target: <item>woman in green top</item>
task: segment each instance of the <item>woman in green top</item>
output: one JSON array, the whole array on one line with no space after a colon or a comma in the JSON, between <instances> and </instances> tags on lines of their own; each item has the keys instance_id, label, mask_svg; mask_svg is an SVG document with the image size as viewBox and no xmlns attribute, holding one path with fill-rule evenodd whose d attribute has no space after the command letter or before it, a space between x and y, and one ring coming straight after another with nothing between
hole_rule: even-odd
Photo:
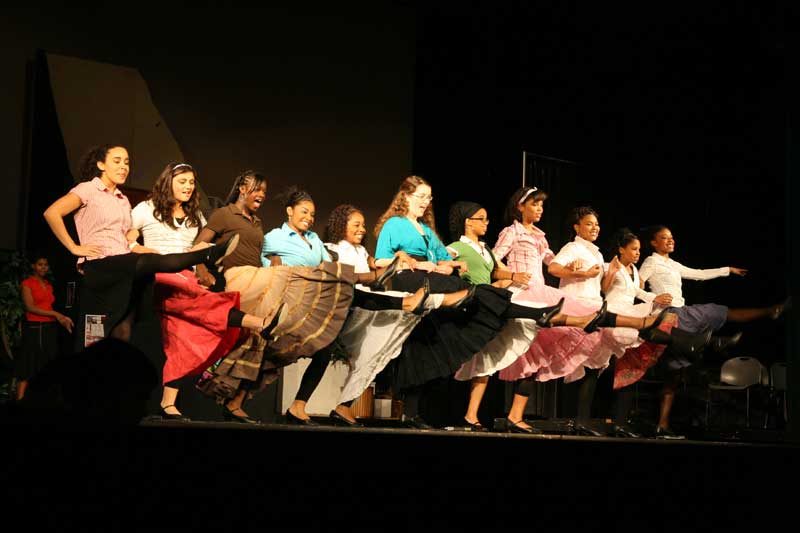
<instances>
[{"instance_id":1,"label":"woman in green top","mask_svg":"<svg viewBox=\"0 0 800 533\"><path fill-rule=\"evenodd\" d=\"M513 272L495 258L491 250L479 239L486 234L488 223L487 211L475 202L457 202L451 208L449 217L451 237L460 236L459 240L449 245L448 250L457 256L453 260L466 262L468 269L460 276L472 284L492 284L505 289L516 282L521 288L528 283L531 274L524 272ZM478 409L487 386L489 376L511 364L528 349L538 330L534 321L517 320L509 322L499 334L456 373L456 380L471 381L469 405L464 419L468 427L478 431L484 429L478 419ZM552 319L552 325L566 325L583 327L593 319L595 315L580 317L567 316L560 313ZM535 430L521 420L514 421L509 414L508 431L532 434ZM522 380L515 382L514 393L527 400L531 383Z\"/></svg>"}]
</instances>

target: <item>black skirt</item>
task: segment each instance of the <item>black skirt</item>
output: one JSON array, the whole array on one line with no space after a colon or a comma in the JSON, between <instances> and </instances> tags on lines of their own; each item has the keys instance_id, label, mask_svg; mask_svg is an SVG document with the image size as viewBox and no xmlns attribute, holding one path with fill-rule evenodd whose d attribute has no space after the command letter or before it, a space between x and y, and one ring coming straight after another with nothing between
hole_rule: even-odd
<instances>
[{"instance_id":1,"label":"black skirt","mask_svg":"<svg viewBox=\"0 0 800 533\"><path fill-rule=\"evenodd\" d=\"M80 283L78 301L79 314L76 324L75 351L84 350L87 321L99 320L100 324L95 328L100 338L107 337L115 325L119 323L131 310L135 310L143 296L152 293L147 291L147 285L154 283L154 275L147 275L137 278L136 274L137 254L130 253L84 262L81 266L84 273ZM152 302L146 303L152 306Z\"/></svg>"},{"instance_id":2,"label":"black skirt","mask_svg":"<svg viewBox=\"0 0 800 533\"><path fill-rule=\"evenodd\" d=\"M467 306L456 308L440 308L425 316L415 328L404 344L400 356L394 361L393 382L397 390L423 384L434 379L452 375L487 344L502 328L506 322L504 315L510 304L511 292L488 285L478 285L474 299ZM425 277L430 281L431 293L449 293L470 287L469 283L456 276L431 273L403 271L395 276L392 282L395 290L414 292L423 284Z\"/></svg>"},{"instance_id":3,"label":"black skirt","mask_svg":"<svg viewBox=\"0 0 800 533\"><path fill-rule=\"evenodd\" d=\"M44 366L58 356L58 322L34 322L26 321L23 326L22 341L22 348L15 361L15 374L18 380L28 380L35 376Z\"/></svg>"}]
</instances>

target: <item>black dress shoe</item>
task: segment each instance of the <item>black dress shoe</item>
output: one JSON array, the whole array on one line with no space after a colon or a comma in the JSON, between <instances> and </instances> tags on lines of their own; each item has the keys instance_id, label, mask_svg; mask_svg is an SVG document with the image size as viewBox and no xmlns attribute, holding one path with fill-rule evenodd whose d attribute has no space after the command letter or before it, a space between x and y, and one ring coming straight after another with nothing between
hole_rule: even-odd
<instances>
[{"instance_id":1,"label":"black dress shoe","mask_svg":"<svg viewBox=\"0 0 800 533\"><path fill-rule=\"evenodd\" d=\"M655 431L655 436L657 439L672 440L684 440L686 437L683 435L678 434L672 431L668 428L657 427Z\"/></svg>"},{"instance_id":2,"label":"black dress shoe","mask_svg":"<svg viewBox=\"0 0 800 533\"><path fill-rule=\"evenodd\" d=\"M223 416L225 421L233 421L243 423L256 425L261 423L259 420L252 418L247 415L243 416L237 415L226 406L223 406Z\"/></svg>"},{"instance_id":3,"label":"black dress shoe","mask_svg":"<svg viewBox=\"0 0 800 533\"><path fill-rule=\"evenodd\" d=\"M603 437L608 436L604 433L590 427L582 423L575 422L572 427L576 435L585 436L599 437Z\"/></svg>"},{"instance_id":4,"label":"black dress shoe","mask_svg":"<svg viewBox=\"0 0 800 533\"><path fill-rule=\"evenodd\" d=\"M264 326L258 334L269 343L273 341L272 332L279 323L281 318L282 313L285 311L287 305L284 301L278 308L275 313L270 323Z\"/></svg>"},{"instance_id":5,"label":"black dress shoe","mask_svg":"<svg viewBox=\"0 0 800 533\"><path fill-rule=\"evenodd\" d=\"M382 292L386 290L386 284L397 272L397 268L399 264L400 257L396 256L393 261L389 264L384 272L372 282L368 286L371 291Z\"/></svg>"},{"instance_id":6,"label":"black dress shoe","mask_svg":"<svg viewBox=\"0 0 800 533\"><path fill-rule=\"evenodd\" d=\"M237 247L239 240L239 234L235 234L223 244L210 246L207 250L206 259L202 262L208 266L222 268L221 265L223 259L231 254Z\"/></svg>"},{"instance_id":7,"label":"black dress shoe","mask_svg":"<svg viewBox=\"0 0 800 533\"><path fill-rule=\"evenodd\" d=\"M477 289L477 285L471 285L467 290L467 294L450 307L463 307L467 305L474 299Z\"/></svg>"},{"instance_id":8,"label":"black dress shoe","mask_svg":"<svg viewBox=\"0 0 800 533\"><path fill-rule=\"evenodd\" d=\"M472 423L465 419L464 417L464 427L469 428L470 431L479 432L488 432L488 429L480 424L480 422Z\"/></svg>"},{"instance_id":9,"label":"black dress shoe","mask_svg":"<svg viewBox=\"0 0 800 533\"><path fill-rule=\"evenodd\" d=\"M429 280L426 276L423 283L423 295L420 301L417 305L412 311L412 313L419 316L423 314L425 310L425 304L427 300L430 295L430 285Z\"/></svg>"},{"instance_id":10,"label":"black dress shoe","mask_svg":"<svg viewBox=\"0 0 800 533\"><path fill-rule=\"evenodd\" d=\"M551 307L542 309L543 313L541 317L536 320L537 325L542 328L550 328L552 325L551 321L561 310L566 299L562 297L556 305Z\"/></svg>"},{"instance_id":11,"label":"black dress shoe","mask_svg":"<svg viewBox=\"0 0 800 533\"><path fill-rule=\"evenodd\" d=\"M645 341L658 342L653 339L659 334L657 332L665 333L657 329L666 316L666 315L670 308L664 308L659 314L655 320L650 326L643 328L639 330L639 337Z\"/></svg>"},{"instance_id":12,"label":"black dress shoe","mask_svg":"<svg viewBox=\"0 0 800 533\"><path fill-rule=\"evenodd\" d=\"M543 434L543 431L540 430L533 427L525 427L518 425L522 423L522 421L515 422L508 419L506 419L506 425L508 433L534 434Z\"/></svg>"},{"instance_id":13,"label":"black dress shoe","mask_svg":"<svg viewBox=\"0 0 800 533\"><path fill-rule=\"evenodd\" d=\"M401 420L404 426L411 429L426 430L430 430L434 428L422 419L419 415L412 417L407 417L406 415L402 415L402 419Z\"/></svg>"},{"instance_id":14,"label":"black dress shoe","mask_svg":"<svg viewBox=\"0 0 800 533\"><path fill-rule=\"evenodd\" d=\"M329 417L334 421L334 425L338 426L343 425L347 427L363 427L365 426L357 421L352 422L345 417L340 414L335 410L330 410Z\"/></svg>"},{"instance_id":15,"label":"black dress shoe","mask_svg":"<svg viewBox=\"0 0 800 533\"><path fill-rule=\"evenodd\" d=\"M320 424L316 422L311 419L312 418L306 419L302 419L297 417L287 410L285 414L285 418L287 423L291 425L317 426Z\"/></svg>"},{"instance_id":16,"label":"black dress shoe","mask_svg":"<svg viewBox=\"0 0 800 533\"><path fill-rule=\"evenodd\" d=\"M723 352L732 346L736 345L742 337L742 332L738 332L732 336L728 337L724 336L712 336L709 346L714 352Z\"/></svg>"},{"instance_id":17,"label":"black dress shoe","mask_svg":"<svg viewBox=\"0 0 800 533\"><path fill-rule=\"evenodd\" d=\"M604 300L598 312L594 318L583 328L586 333L591 333L596 332L601 322L604 318L607 312L607 302Z\"/></svg>"},{"instance_id":18,"label":"black dress shoe","mask_svg":"<svg viewBox=\"0 0 800 533\"><path fill-rule=\"evenodd\" d=\"M181 414L167 413L166 410L171 407L176 407L173 405L170 405L159 408L161 409L160 417L164 420L189 421L190 419Z\"/></svg>"},{"instance_id":19,"label":"black dress shoe","mask_svg":"<svg viewBox=\"0 0 800 533\"><path fill-rule=\"evenodd\" d=\"M635 431L629 426L626 424L620 424L618 425L614 425L614 434L616 437L633 438L641 438L642 436L641 434Z\"/></svg>"}]
</instances>

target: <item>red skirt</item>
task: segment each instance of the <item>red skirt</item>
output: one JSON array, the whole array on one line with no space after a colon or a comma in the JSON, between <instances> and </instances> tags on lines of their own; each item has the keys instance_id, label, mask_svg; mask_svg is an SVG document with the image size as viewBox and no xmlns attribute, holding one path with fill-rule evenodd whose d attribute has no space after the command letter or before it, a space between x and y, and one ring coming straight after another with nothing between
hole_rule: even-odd
<instances>
[{"instance_id":1,"label":"red skirt","mask_svg":"<svg viewBox=\"0 0 800 533\"><path fill-rule=\"evenodd\" d=\"M161 325L166 361L163 371L163 382L166 383L190 375L199 374L213 363L232 350L238 342L242 328L227 326L228 314L231 308L238 308L240 296L238 292L212 292L200 285L195 275L191 271L185 270L179 273L156 273L155 298L156 306L161 318Z\"/></svg>"}]
</instances>

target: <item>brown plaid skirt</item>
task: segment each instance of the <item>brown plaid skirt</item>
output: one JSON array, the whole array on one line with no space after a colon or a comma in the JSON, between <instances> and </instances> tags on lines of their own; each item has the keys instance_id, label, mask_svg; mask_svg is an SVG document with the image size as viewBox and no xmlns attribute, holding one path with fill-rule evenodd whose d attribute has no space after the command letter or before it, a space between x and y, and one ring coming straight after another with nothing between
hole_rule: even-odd
<instances>
[{"instance_id":1,"label":"brown plaid skirt","mask_svg":"<svg viewBox=\"0 0 800 533\"><path fill-rule=\"evenodd\" d=\"M198 388L207 395L216 397L219 402L232 398L243 385L250 390L260 388L276 379L280 368L295 362L302 357L309 357L332 342L336 338L346 319L353 295L355 276L352 266L339 263L326 262L316 267L279 266L275 267L233 267L226 271L226 291L237 291L241 294L240 307L243 312L265 318L268 324L278 315L277 326L272 330L270 342L266 341L258 332L254 332L239 346L227 355L218 365L212 374L208 375L198 383Z\"/></svg>"}]
</instances>

